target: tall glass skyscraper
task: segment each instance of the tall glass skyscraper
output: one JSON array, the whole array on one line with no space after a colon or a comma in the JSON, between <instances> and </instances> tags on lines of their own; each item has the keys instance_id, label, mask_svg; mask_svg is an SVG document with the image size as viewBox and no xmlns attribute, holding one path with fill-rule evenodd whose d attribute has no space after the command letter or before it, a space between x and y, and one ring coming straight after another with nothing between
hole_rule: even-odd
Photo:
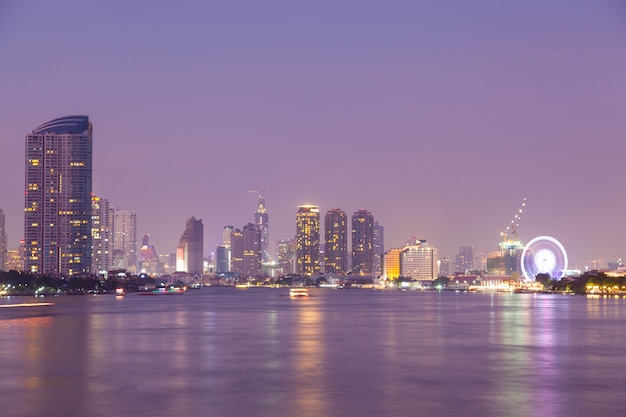
<instances>
[{"instance_id":1,"label":"tall glass skyscraper","mask_svg":"<svg viewBox=\"0 0 626 417\"><path fill-rule=\"evenodd\" d=\"M311 275L319 273L320 243L320 230L319 207L312 205L303 205L298 207L296 222L296 273L307 275Z\"/></svg>"},{"instance_id":2,"label":"tall glass skyscraper","mask_svg":"<svg viewBox=\"0 0 626 417\"><path fill-rule=\"evenodd\" d=\"M347 231L347 217L344 211L338 208L334 208L326 212L325 219L325 272L332 273L344 274L348 272Z\"/></svg>"},{"instance_id":3,"label":"tall glass skyscraper","mask_svg":"<svg viewBox=\"0 0 626 417\"><path fill-rule=\"evenodd\" d=\"M92 163L92 127L88 116L78 115L58 118L41 125L26 135L25 146L25 271L36 273L54 273L71 275L90 272L91 267Z\"/></svg>"},{"instance_id":4,"label":"tall glass skyscraper","mask_svg":"<svg viewBox=\"0 0 626 417\"><path fill-rule=\"evenodd\" d=\"M258 201L258 207L255 213L255 224L259 231L260 235L261 259L261 264L265 265L270 262L269 243L269 220L267 211L265 207L265 201L263 197L259 194Z\"/></svg>"},{"instance_id":5,"label":"tall glass skyscraper","mask_svg":"<svg viewBox=\"0 0 626 417\"><path fill-rule=\"evenodd\" d=\"M137 273L137 219L136 212L132 210L114 210L113 215L113 222L112 226L113 232L113 267L116 269L124 269L133 273Z\"/></svg>"}]
</instances>

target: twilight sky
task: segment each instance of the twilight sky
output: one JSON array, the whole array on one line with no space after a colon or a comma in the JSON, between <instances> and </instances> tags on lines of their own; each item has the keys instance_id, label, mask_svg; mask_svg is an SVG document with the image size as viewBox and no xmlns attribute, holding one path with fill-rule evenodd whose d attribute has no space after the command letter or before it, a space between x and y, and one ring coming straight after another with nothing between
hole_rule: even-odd
<instances>
[{"instance_id":1,"label":"twilight sky","mask_svg":"<svg viewBox=\"0 0 626 417\"><path fill-rule=\"evenodd\" d=\"M368 209L385 228L385 248L401 246L412 234L430 241L442 256L454 257L460 245L474 245L475 252L496 250L500 231L509 223L525 196L529 199L519 229L523 242L545 233L559 239L568 251L573 265L582 268L591 260L626 256L626 195L624 191L626 143L626 0L530 0L511 2L496 0L376 0L244 0L192 1L0 0L0 205L5 211L10 248L16 247L23 234L24 136L39 124L62 115L89 114L94 126L94 193L110 200L115 208L137 211L139 236L149 233L158 253L173 253L188 217L202 218L205 226L205 253L215 250L225 223L241 227L253 219L257 196L248 190L262 189L270 217L270 242L294 236L296 205L319 204L322 212L338 206L350 215L359 208Z\"/></svg>"}]
</instances>

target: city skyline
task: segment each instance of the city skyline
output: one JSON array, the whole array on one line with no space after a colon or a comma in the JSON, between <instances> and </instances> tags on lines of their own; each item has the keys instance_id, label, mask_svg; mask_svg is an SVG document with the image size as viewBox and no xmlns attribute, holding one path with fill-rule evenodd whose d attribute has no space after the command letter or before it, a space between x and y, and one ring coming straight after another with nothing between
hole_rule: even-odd
<instances>
[{"instance_id":1,"label":"city skyline","mask_svg":"<svg viewBox=\"0 0 626 417\"><path fill-rule=\"evenodd\" d=\"M342 2L288 5L281 2L192 4L174 9L164 3L77 4L67 1L0 4L0 55L4 64L0 98L1 176L0 205L5 215L9 249L16 248L23 235L23 137L42 121L73 114L87 114L94 123L93 193L116 207L136 211L139 237L148 233L160 253L174 252L184 220L194 214L205 223L205 247L212 251L220 242L223 225L253 222L255 202L249 191L261 188L271 217L269 244L295 236L294 217L297 205L316 204L322 212L340 206L347 214L366 208L385 226L385 248L398 247L412 234L426 239L452 260L461 246L473 246L476 252L497 250L501 232L525 195L529 201L520 225L520 239L525 242L542 234L560 239L577 267L603 257L605 263L626 254L621 165L626 127L622 109L626 107L626 56L626 7L611 1L560 1L549 2L530 1L505 7L491 0L447 6L437 2L363 2L359 9ZM47 65L24 64L25 55Z\"/></svg>"}]
</instances>

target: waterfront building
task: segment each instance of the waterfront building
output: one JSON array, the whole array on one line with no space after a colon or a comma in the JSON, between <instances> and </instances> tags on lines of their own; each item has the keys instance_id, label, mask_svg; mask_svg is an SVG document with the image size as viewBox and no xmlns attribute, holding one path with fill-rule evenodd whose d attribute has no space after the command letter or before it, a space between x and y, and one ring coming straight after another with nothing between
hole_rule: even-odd
<instances>
[{"instance_id":1,"label":"waterfront building","mask_svg":"<svg viewBox=\"0 0 626 417\"><path fill-rule=\"evenodd\" d=\"M141 258L140 262L141 266L140 272L152 276L157 276L162 275L165 273L163 265L160 261L156 250L154 246L149 244L149 234L145 234L142 239L142 245L140 249Z\"/></svg>"},{"instance_id":2,"label":"waterfront building","mask_svg":"<svg viewBox=\"0 0 626 417\"><path fill-rule=\"evenodd\" d=\"M243 228L243 274L247 277L253 277L261 272L262 246L262 230L256 224L248 223Z\"/></svg>"},{"instance_id":3,"label":"waterfront building","mask_svg":"<svg viewBox=\"0 0 626 417\"><path fill-rule=\"evenodd\" d=\"M280 276L290 274L295 274L296 268L296 241L292 239L290 240L281 240L276 243L276 250L275 254L276 262L275 270L276 276Z\"/></svg>"},{"instance_id":4,"label":"waterfront building","mask_svg":"<svg viewBox=\"0 0 626 417\"><path fill-rule=\"evenodd\" d=\"M448 276L450 271L449 266L450 268L450 262L449 258L445 257L442 257L439 262L439 276Z\"/></svg>"},{"instance_id":5,"label":"waterfront building","mask_svg":"<svg viewBox=\"0 0 626 417\"><path fill-rule=\"evenodd\" d=\"M25 146L25 270L32 273L54 273L71 275L91 272L91 251L92 135L93 129L88 116L78 115L58 118L41 125L26 135Z\"/></svg>"},{"instance_id":6,"label":"waterfront building","mask_svg":"<svg viewBox=\"0 0 626 417\"><path fill-rule=\"evenodd\" d=\"M192 217L187 220L185 229L179 241L176 254L176 266L177 272L185 272L191 274L202 274L204 265L203 254L203 225L202 220Z\"/></svg>"},{"instance_id":7,"label":"waterfront building","mask_svg":"<svg viewBox=\"0 0 626 417\"><path fill-rule=\"evenodd\" d=\"M22 254L24 252L19 249L8 249L6 255L5 266L5 270L8 271L14 270L15 271L21 271L23 267L24 261Z\"/></svg>"},{"instance_id":8,"label":"waterfront building","mask_svg":"<svg viewBox=\"0 0 626 417\"><path fill-rule=\"evenodd\" d=\"M230 245L226 246L227 245L219 245L216 249L216 273L227 273L231 271L231 249Z\"/></svg>"},{"instance_id":9,"label":"waterfront building","mask_svg":"<svg viewBox=\"0 0 626 417\"><path fill-rule=\"evenodd\" d=\"M110 207L109 200L92 195L92 273L96 275L103 275L106 279L108 276L108 271L112 269L113 253L112 222L113 220L113 211Z\"/></svg>"},{"instance_id":10,"label":"waterfront building","mask_svg":"<svg viewBox=\"0 0 626 417\"><path fill-rule=\"evenodd\" d=\"M384 228L377 222L379 221L374 221L373 232L373 269L372 274L375 276L380 276L382 273L382 259L384 252Z\"/></svg>"},{"instance_id":11,"label":"waterfront building","mask_svg":"<svg viewBox=\"0 0 626 417\"><path fill-rule=\"evenodd\" d=\"M244 247L243 234L240 229L234 228L232 232L231 239L231 271L237 274L242 275L244 270L243 260L244 252Z\"/></svg>"},{"instance_id":12,"label":"waterfront building","mask_svg":"<svg viewBox=\"0 0 626 417\"><path fill-rule=\"evenodd\" d=\"M460 273L466 273L474 269L474 261L473 246L461 246L457 255L456 254L455 272Z\"/></svg>"},{"instance_id":13,"label":"waterfront building","mask_svg":"<svg viewBox=\"0 0 626 417\"><path fill-rule=\"evenodd\" d=\"M420 240L418 245L411 245L405 247L401 255L401 276L418 280L435 280L438 276L437 249L431 246L424 240Z\"/></svg>"},{"instance_id":14,"label":"waterfront building","mask_svg":"<svg viewBox=\"0 0 626 417\"><path fill-rule=\"evenodd\" d=\"M227 225L223 227L222 236L222 241L223 239L222 245L225 246L230 247L231 245L232 236L234 228L232 225Z\"/></svg>"},{"instance_id":15,"label":"waterfront building","mask_svg":"<svg viewBox=\"0 0 626 417\"><path fill-rule=\"evenodd\" d=\"M137 221L136 212L131 210L113 210L113 269L127 270L132 273L137 273Z\"/></svg>"},{"instance_id":16,"label":"waterfront building","mask_svg":"<svg viewBox=\"0 0 626 417\"><path fill-rule=\"evenodd\" d=\"M352 273L356 275L372 275L373 271L374 249L373 243L374 227L374 219L372 215L369 211L361 209L354 213L352 217Z\"/></svg>"},{"instance_id":17,"label":"waterfront building","mask_svg":"<svg viewBox=\"0 0 626 417\"><path fill-rule=\"evenodd\" d=\"M271 260L269 252L269 220L267 211L265 205L265 200L260 194L258 197L258 207L255 213L255 224L259 232L260 236L260 248L261 256L260 261L262 265L267 265Z\"/></svg>"},{"instance_id":18,"label":"waterfront building","mask_svg":"<svg viewBox=\"0 0 626 417\"><path fill-rule=\"evenodd\" d=\"M384 253L382 261L383 265L383 269L382 274L384 278L393 280L400 277L401 271L402 252L404 251L404 248L394 248Z\"/></svg>"},{"instance_id":19,"label":"waterfront building","mask_svg":"<svg viewBox=\"0 0 626 417\"><path fill-rule=\"evenodd\" d=\"M344 211L338 208L334 208L327 211L325 215L325 231L324 254L325 263L324 272L329 273L346 274L348 271L348 248L347 243L348 239L347 222L347 217Z\"/></svg>"},{"instance_id":20,"label":"waterfront building","mask_svg":"<svg viewBox=\"0 0 626 417\"><path fill-rule=\"evenodd\" d=\"M311 205L303 205L298 207L296 219L296 274L313 275L319 273L320 269L319 263L320 249L320 231L319 206Z\"/></svg>"},{"instance_id":21,"label":"waterfront building","mask_svg":"<svg viewBox=\"0 0 626 417\"><path fill-rule=\"evenodd\" d=\"M2 209L0 206L0 271L8 270L7 267L7 241L5 223L5 217Z\"/></svg>"}]
</instances>

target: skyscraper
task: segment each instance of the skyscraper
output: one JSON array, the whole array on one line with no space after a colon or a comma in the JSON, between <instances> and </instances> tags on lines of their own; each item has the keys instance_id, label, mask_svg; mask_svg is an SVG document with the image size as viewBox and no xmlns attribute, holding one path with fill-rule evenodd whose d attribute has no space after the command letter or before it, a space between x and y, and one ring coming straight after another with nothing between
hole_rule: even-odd
<instances>
[{"instance_id":1,"label":"skyscraper","mask_svg":"<svg viewBox=\"0 0 626 417\"><path fill-rule=\"evenodd\" d=\"M474 261L473 248L472 246L461 246L457 255L456 258L455 272L465 273L470 270L474 269L473 264Z\"/></svg>"},{"instance_id":2,"label":"skyscraper","mask_svg":"<svg viewBox=\"0 0 626 417\"><path fill-rule=\"evenodd\" d=\"M244 268L243 262L244 250L244 245L243 234L240 229L236 228L232 230L231 239L231 272L238 274L243 274Z\"/></svg>"},{"instance_id":3,"label":"skyscraper","mask_svg":"<svg viewBox=\"0 0 626 417\"><path fill-rule=\"evenodd\" d=\"M108 200L93 196L92 199L92 272L96 274L102 274L106 277L112 265L113 247L112 225L111 224L113 215Z\"/></svg>"},{"instance_id":4,"label":"skyscraper","mask_svg":"<svg viewBox=\"0 0 626 417\"><path fill-rule=\"evenodd\" d=\"M435 280L438 276L437 249L431 246L424 240L419 240L413 245L406 246L401 254L401 258L400 263L402 276L420 280Z\"/></svg>"},{"instance_id":5,"label":"skyscraper","mask_svg":"<svg viewBox=\"0 0 626 417\"><path fill-rule=\"evenodd\" d=\"M262 254L261 250L262 230L254 224L248 223L243 228L243 274L247 277L253 277L261 272L261 262Z\"/></svg>"},{"instance_id":6,"label":"skyscraper","mask_svg":"<svg viewBox=\"0 0 626 417\"><path fill-rule=\"evenodd\" d=\"M204 268L203 251L203 225L202 220L192 217L186 221L186 227L180 239L177 249L177 271L186 272L192 274L202 274Z\"/></svg>"},{"instance_id":7,"label":"skyscraper","mask_svg":"<svg viewBox=\"0 0 626 417\"><path fill-rule=\"evenodd\" d=\"M298 210L296 218L296 273L307 275L311 275L319 273L320 242L319 210L319 206L311 205L298 206Z\"/></svg>"},{"instance_id":8,"label":"skyscraper","mask_svg":"<svg viewBox=\"0 0 626 417\"><path fill-rule=\"evenodd\" d=\"M7 244L5 224L5 217L2 208L0 208L0 271L7 270L6 264L7 256Z\"/></svg>"},{"instance_id":9,"label":"skyscraper","mask_svg":"<svg viewBox=\"0 0 626 417\"><path fill-rule=\"evenodd\" d=\"M88 116L79 115L58 118L41 125L26 135L25 148L25 270L34 273L57 273L70 275L91 272L91 235L92 149L92 127Z\"/></svg>"},{"instance_id":10,"label":"skyscraper","mask_svg":"<svg viewBox=\"0 0 626 417\"><path fill-rule=\"evenodd\" d=\"M222 234L223 234L222 238L223 240L223 245L229 247L231 246L231 241L234 228L232 225L226 225L228 226L224 226Z\"/></svg>"},{"instance_id":11,"label":"skyscraper","mask_svg":"<svg viewBox=\"0 0 626 417\"><path fill-rule=\"evenodd\" d=\"M259 195L258 200L258 207L255 213L255 222L256 226L259 231L260 235L260 245L261 257L260 261L263 265L267 265L270 261L269 246L269 220L267 211L265 207L265 201L261 195Z\"/></svg>"},{"instance_id":12,"label":"skyscraper","mask_svg":"<svg viewBox=\"0 0 626 417\"><path fill-rule=\"evenodd\" d=\"M352 273L360 275L369 275L373 274L374 244L373 240L374 234L374 219L371 213L366 210L359 210L352 215Z\"/></svg>"},{"instance_id":13,"label":"skyscraper","mask_svg":"<svg viewBox=\"0 0 626 417\"><path fill-rule=\"evenodd\" d=\"M113 232L114 236L113 249L113 267L116 269L125 269L133 273L137 273L137 220L135 211L115 210L113 216Z\"/></svg>"},{"instance_id":14,"label":"skyscraper","mask_svg":"<svg viewBox=\"0 0 626 417\"><path fill-rule=\"evenodd\" d=\"M372 272L374 276L378 276L382 274L382 260L384 252L384 230L383 226L379 225L378 221L374 221L373 232L373 270Z\"/></svg>"},{"instance_id":15,"label":"skyscraper","mask_svg":"<svg viewBox=\"0 0 626 417\"><path fill-rule=\"evenodd\" d=\"M324 245L325 263L325 268L324 272L329 273L333 273L344 274L348 272L347 225L347 217L344 211L338 208L333 208L325 213L325 241Z\"/></svg>"},{"instance_id":16,"label":"skyscraper","mask_svg":"<svg viewBox=\"0 0 626 417\"><path fill-rule=\"evenodd\" d=\"M296 243L294 239L290 240L281 240L276 243L276 251L275 255L276 261L276 272L278 276L289 274L294 274L296 269L295 267L296 253Z\"/></svg>"}]
</instances>

